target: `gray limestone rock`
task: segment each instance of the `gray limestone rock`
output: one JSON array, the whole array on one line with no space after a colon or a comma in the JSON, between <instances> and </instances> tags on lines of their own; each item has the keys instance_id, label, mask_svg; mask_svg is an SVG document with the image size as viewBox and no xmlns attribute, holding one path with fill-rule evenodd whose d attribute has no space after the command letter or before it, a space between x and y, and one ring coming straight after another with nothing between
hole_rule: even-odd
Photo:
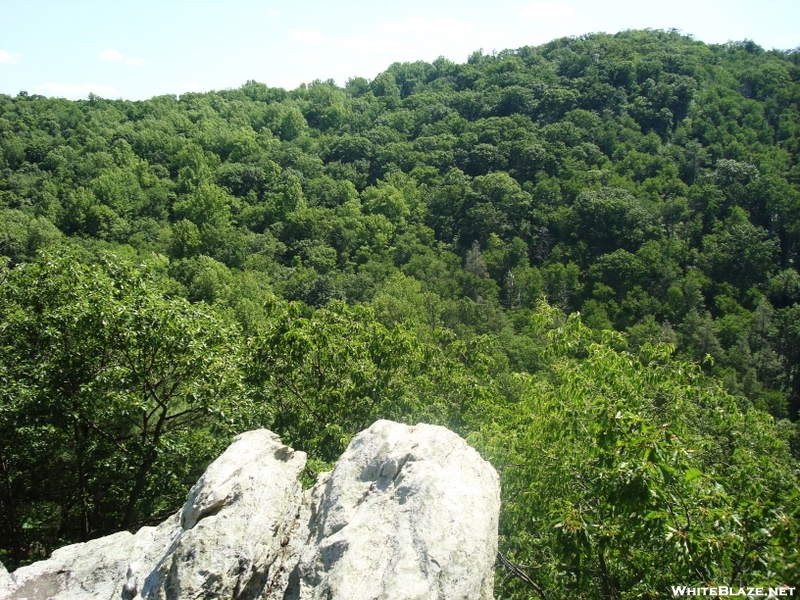
<instances>
[{"instance_id":1,"label":"gray limestone rock","mask_svg":"<svg viewBox=\"0 0 800 600\"><path fill-rule=\"evenodd\" d=\"M81 600L85 599L174 600L185 598L234 598L238 600L385 599L492 599L493 564L497 548L497 525L499 510L499 485L496 471L457 435L441 427L422 425L411 427L380 420L354 439L331 473L322 474L313 488L303 493L298 479L305 465L305 455L282 444L276 435L263 429L244 433L211 465L190 492L184 508L158 526L141 528L136 534L124 532L58 549L50 558L8 574L0 564L0 600Z\"/></svg>"},{"instance_id":2,"label":"gray limestone rock","mask_svg":"<svg viewBox=\"0 0 800 600\"><path fill-rule=\"evenodd\" d=\"M49 559L17 570L4 581L0 580L0 598L12 600L72 600L93 599L155 600L185 598L237 598L244 600L259 598L271 578L281 586L280 571L286 550L281 544L290 531L302 502L302 489L298 479L305 465L305 454L284 446L275 434L264 429L238 435L228 448L207 470L190 492L187 502L179 512L156 527L144 527L135 534L122 532L84 543L71 545L55 551Z\"/></svg>"},{"instance_id":3,"label":"gray limestone rock","mask_svg":"<svg viewBox=\"0 0 800 600\"><path fill-rule=\"evenodd\" d=\"M353 439L329 477L322 478L313 489L311 535L298 567L299 583L292 597L303 600L337 598L353 600L388 599L427 600L492 599L494 563L497 551L497 532L500 503L499 479L494 469L458 436L445 428L428 425L407 426L387 421L379 421Z\"/></svg>"}]
</instances>

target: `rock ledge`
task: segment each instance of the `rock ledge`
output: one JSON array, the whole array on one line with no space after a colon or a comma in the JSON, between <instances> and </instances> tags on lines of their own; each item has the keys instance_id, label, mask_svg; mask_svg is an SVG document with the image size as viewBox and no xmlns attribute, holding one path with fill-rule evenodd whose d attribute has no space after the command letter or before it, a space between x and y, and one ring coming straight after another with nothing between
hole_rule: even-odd
<instances>
[{"instance_id":1,"label":"rock ledge","mask_svg":"<svg viewBox=\"0 0 800 600\"><path fill-rule=\"evenodd\" d=\"M142 528L136 533L123 532L56 550L50 558L8 574L0 564L0 600L81 600L85 599L162 600L229 598L240 600L369 600L373 599L424 600L491 600L500 501L499 480L495 470L458 436L445 428L422 424L412 427L380 420L355 437L331 473L322 474L313 488L304 492L298 480L307 460L305 454L283 445L275 434L264 429L240 434L193 487L183 508L158 526Z\"/></svg>"}]
</instances>

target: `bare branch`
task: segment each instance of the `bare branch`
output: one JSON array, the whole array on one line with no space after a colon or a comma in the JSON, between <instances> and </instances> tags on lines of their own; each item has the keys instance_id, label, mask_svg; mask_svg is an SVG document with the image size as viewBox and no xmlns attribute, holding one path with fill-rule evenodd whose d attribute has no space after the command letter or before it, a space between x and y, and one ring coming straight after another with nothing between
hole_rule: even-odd
<instances>
[{"instance_id":1,"label":"bare branch","mask_svg":"<svg viewBox=\"0 0 800 600\"><path fill-rule=\"evenodd\" d=\"M524 572L524 566L513 562L500 552L497 555L500 563L503 567L508 572L532 587L543 600L548 600L543 589Z\"/></svg>"}]
</instances>

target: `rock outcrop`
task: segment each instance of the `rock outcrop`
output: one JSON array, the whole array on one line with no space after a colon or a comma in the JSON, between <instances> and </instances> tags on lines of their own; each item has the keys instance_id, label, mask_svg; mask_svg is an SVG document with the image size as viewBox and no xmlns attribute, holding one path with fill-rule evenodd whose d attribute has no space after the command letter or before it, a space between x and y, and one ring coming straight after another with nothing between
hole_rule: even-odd
<instances>
[{"instance_id":1,"label":"rock outcrop","mask_svg":"<svg viewBox=\"0 0 800 600\"><path fill-rule=\"evenodd\" d=\"M354 438L332 472L321 475L313 488L303 492L298 478L305 465L305 455L282 444L276 435L263 429L244 433L212 464L191 491L183 509L156 527L144 527L134 534L123 532L56 550L50 559L7 573L0 566L0 600L80 600L85 599L168 600L204 598L267 599L273 600L464 599L491 599L499 507L499 481L494 469L458 436L444 428L424 424L411 427L381 420Z\"/></svg>"}]
</instances>

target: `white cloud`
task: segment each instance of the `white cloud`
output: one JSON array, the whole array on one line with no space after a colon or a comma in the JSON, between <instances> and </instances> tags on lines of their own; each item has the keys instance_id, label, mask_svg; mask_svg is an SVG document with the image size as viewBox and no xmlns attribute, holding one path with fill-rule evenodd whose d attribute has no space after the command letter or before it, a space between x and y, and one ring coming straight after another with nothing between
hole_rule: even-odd
<instances>
[{"instance_id":1,"label":"white cloud","mask_svg":"<svg viewBox=\"0 0 800 600\"><path fill-rule=\"evenodd\" d=\"M563 18L569 18L577 16L577 12L571 5L566 2L551 2L536 0L519 11L515 11L515 16L521 19L528 20L558 19Z\"/></svg>"},{"instance_id":2,"label":"white cloud","mask_svg":"<svg viewBox=\"0 0 800 600\"><path fill-rule=\"evenodd\" d=\"M426 55L437 56L442 54L442 48L455 44L459 46L470 41L475 27L473 23L445 16L440 16L432 19L416 16L412 16L399 21L382 23L372 32L340 40L335 45L342 48L372 55L378 54L391 55L398 60L416 60ZM466 44L471 46L472 42Z\"/></svg>"},{"instance_id":3,"label":"white cloud","mask_svg":"<svg viewBox=\"0 0 800 600\"><path fill-rule=\"evenodd\" d=\"M397 22L391 22L382 24L378 27L383 30L419 34L462 34L471 32L474 29L475 25L469 22L460 20L445 16L440 16L433 19L429 19L422 17L412 16Z\"/></svg>"},{"instance_id":4,"label":"white cloud","mask_svg":"<svg viewBox=\"0 0 800 600\"><path fill-rule=\"evenodd\" d=\"M355 50L360 52L372 54L381 53L387 53L391 54L420 52L419 47L415 45L383 38L381 39L374 37L362 36L344 39L336 45L349 50Z\"/></svg>"},{"instance_id":5,"label":"white cloud","mask_svg":"<svg viewBox=\"0 0 800 600\"><path fill-rule=\"evenodd\" d=\"M100 57L104 60L111 62L121 62L124 60L124 56L119 52L115 50L111 49L105 49L100 53Z\"/></svg>"},{"instance_id":6,"label":"white cloud","mask_svg":"<svg viewBox=\"0 0 800 600\"><path fill-rule=\"evenodd\" d=\"M299 42L318 44L324 44L326 40L324 36L319 31L311 29L301 29L299 30L290 30L287 35L292 39Z\"/></svg>"},{"instance_id":7,"label":"white cloud","mask_svg":"<svg viewBox=\"0 0 800 600\"><path fill-rule=\"evenodd\" d=\"M14 64L18 61L16 60L22 55L16 54L13 55L6 51L0 49L0 64Z\"/></svg>"},{"instance_id":8,"label":"white cloud","mask_svg":"<svg viewBox=\"0 0 800 600\"><path fill-rule=\"evenodd\" d=\"M145 65L143 59L136 57L127 57L116 50L112 49L105 49L100 53L100 57L104 60L111 62L123 62L127 65L140 67Z\"/></svg>"},{"instance_id":9,"label":"white cloud","mask_svg":"<svg viewBox=\"0 0 800 600\"><path fill-rule=\"evenodd\" d=\"M274 9L268 9L267 13L261 13L261 17L264 21L268 21L273 22L278 20L280 16L279 10Z\"/></svg>"},{"instance_id":10,"label":"white cloud","mask_svg":"<svg viewBox=\"0 0 800 600\"><path fill-rule=\"evenodd\" d=\"M194 92L198 92L202 91L201 86L195 83L191 82L183 81L179 81L178 86L183 90Z\"/></svg>"},{"instance_id":11,"label":"white cloud","mask_svg":"<svg viewBox=\"0 0 800 600\"><path fill-rule=\"evenodd\" d=\"M120 96L119 92L114 88L109 86L91 83L75 84L66 84L54 82L48 82L35 88L36 93L42 93L49 95L64 97L84 97L91 93L106 97L113 97Z\"/></svg>"}]
</instances>

